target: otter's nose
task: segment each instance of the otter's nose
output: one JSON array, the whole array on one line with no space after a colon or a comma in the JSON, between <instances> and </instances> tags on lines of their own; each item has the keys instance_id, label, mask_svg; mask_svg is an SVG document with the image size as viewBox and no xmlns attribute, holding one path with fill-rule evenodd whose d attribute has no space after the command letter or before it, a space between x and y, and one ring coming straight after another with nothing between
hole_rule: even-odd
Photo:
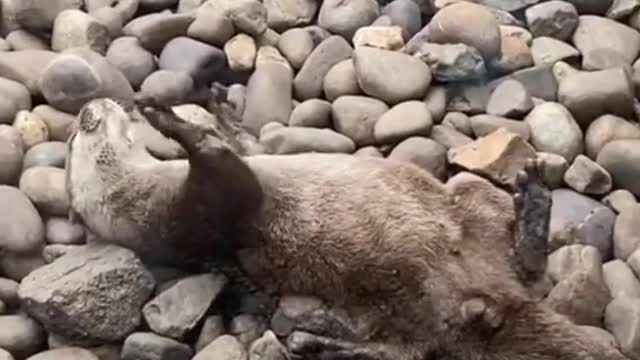
<instances>
[{"instance_id":1,"label":"otter's nose","mask_svg":"<svg viewBox=\"0 0 640 360\"><path fill-rule=\"evenodd\" d=\"M100 119L93 110L91 105L89 105L84 107L81 111L79 115L79 126L82 131L86 132L90 132L96 129L99 125L101 121Z\"/></svg>"}]
</instances>

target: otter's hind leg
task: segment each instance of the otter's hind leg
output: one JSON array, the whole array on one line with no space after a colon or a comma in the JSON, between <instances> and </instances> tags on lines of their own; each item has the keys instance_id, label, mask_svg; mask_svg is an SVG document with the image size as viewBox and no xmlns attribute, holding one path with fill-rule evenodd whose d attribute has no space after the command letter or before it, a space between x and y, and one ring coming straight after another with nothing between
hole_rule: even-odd
<instances>
[{"instance_id":1,"label":"otter's hind leg","mask_svg":"<svg viewBox=\"0 0 640 360\"><path fill-rule=\"evenodd\" d=\"M525 165L525 169L518 173L514 187L513 199L516 219L513 245L514 259L514 267L520 279L524 282L529 283L536 281L545 273L547 257L547 243L548 239L551 207L551 194L539 175L542 170L543 164L541 160L530 159Z\"/></svg>"}]
</instances>

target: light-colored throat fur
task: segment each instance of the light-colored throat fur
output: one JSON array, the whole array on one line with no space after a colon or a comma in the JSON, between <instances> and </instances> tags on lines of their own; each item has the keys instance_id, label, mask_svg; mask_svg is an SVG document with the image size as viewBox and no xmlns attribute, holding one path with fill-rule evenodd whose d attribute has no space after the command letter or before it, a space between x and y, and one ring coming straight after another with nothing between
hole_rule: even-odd
<instances>
[{"instance_id":1,"label":"light-colored throat fur","mask_svg":"<svg viewBox=\"0 0 640 360\"><path fill-rule=\"evenodd\" d=\"M121 244L140 241L138 226L129 215L118 210L114 207L110 199L113 193L119 191L130 181L129 177L139 171L141 167L151 166L159 161L151 156L141 146L134 146L130 147L126 144L118 144L106 140L94 141L81 132L77 132L69 141L69 154L66 165L68 193L73 211L79 215L86 226L100 238L105 241ZM132 198L133 202L126 205L134 207L139 205Z\"/></svg>"}]
</instances>

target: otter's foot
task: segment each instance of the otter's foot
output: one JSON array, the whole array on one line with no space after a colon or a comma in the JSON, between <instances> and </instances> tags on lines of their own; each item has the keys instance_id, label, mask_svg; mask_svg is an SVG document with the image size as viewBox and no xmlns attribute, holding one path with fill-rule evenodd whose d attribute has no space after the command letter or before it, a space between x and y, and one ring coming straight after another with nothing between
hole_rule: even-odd
<instances>
[{"instance_id":1,"label":"otter's foot","mask_svg":"<svg viewBox=\"0 0 640 360\"><path fill-rule=\"evenodd\" d=\"M544 164L542 160L536 159L529 159L525 165L524 169L517 174L514 189L513 199L516 217L514 245L513 247L515 268L518 275L524 283L535 282L546 271L547 247L551 208L551 192L544 184L540 174L542 173Z\"/></svg>"},{"instance_id":2,"label":"otter's foot","mask_svg":"<svg viewBox=\"0 0 640 360\"><path fill-rule=\"evenodd\" d=\"M200 126L188 122L169 112L149 106L142 108L142 112L152 126L165 136L174 139L184 147L187 152L192 153L199 148L198 144L204 140L207 134Z\"/></svg>"},{"instance_id":3,"label":"otter's foot","mask_svg":"<svg viewBox=\"0 0 640 360\"><path fill-rule=\"evenodd\" d=\"M337 315L332 311L324 309L318 309L302 315L296 319L296 324L293 330L314 334L316 335L353 341L356 339L356 334L352 327L345 318Z\"/></svg>"},{"instance_id":4,"label":"otter's foot","mask_svg":"<svg viewBox=\"0 0 640 360\"><path fill-rule=\"evenodd\" d=\"M342 340L324 337L302 332L293 332L287 339L287 347L289 351L294 359L315 360L402 360L401 354L392 354L382 349L378 349L374 346L362 345Z\"/></svg>"}]
</instances>

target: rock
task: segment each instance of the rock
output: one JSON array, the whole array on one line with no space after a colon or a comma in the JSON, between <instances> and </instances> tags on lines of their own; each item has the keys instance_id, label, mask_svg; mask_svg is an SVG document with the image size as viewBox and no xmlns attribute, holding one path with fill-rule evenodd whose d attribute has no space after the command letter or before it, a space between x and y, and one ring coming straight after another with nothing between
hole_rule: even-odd
<instances>
[{"instance_id":1,"label":"rock","mask_svg":"<svg viewBox=\"0 0 640 360\"><path fill-rule=\"evenodd\" d=\"M0 348L0 360L15 360L14 358L9 352L5 350Z\"/></svg>"},{"instance_id":2,"label":"rock","mask_svg":"<svg viewBox=\"0 0 640 360\"><path fill-rule=\"evenodd\" d=\"M69 9L61 12L56 18L54 24L51 42L52 49L59 52L69 48L80 47L86 47L101 54L105 54L111 39L109 29L103 24L85 12L77 9Z\"/></svg>"},{"instance_id":3,"label":"rock","mask_svg":"<svg viewBox=\"0 0 640 360\"><path fill-rule=\"evenodd\" d=\"M402 33L402 28L399 26L366 26L358 29L355 33L353 40L354 47L367 46L388 50L398 50L404 45L404 41Z\"/></svg>"},{"instance_id":4,"label":"rock","mask_svg":"<svg viewBox=\"0 0 640 360\"><path fill-rule=\"evenodd\" d=\"M471 123L470 119L466 114L459 112L450 112L445 115L444 121L443 119L442 123L444 126L448 126L458 131L467 136L471 137L475 136ZM485 135L497 129L497 126L496 128L484 134Z\"/></svg>"},{"instance_id":5,"label":"rock","mask_svg":"<svg viewBox=\"0 0 640 360\"><path fill-rule=\"evenodd\" d=\"M183 72L178 72L166 70L158 70L147 77L140 86L140 93L155 99L160 103L168 105L178 105L185 101L188 94L193 92L194 84L192 78L187 74Z\"/></svg>"},{"instance_id":6,"label":"rock","mask_svg":"<svg viewBox=\"0 0 640 360\"><path fill-rule=\"evenodd\" d=\"M312 21L318 9L318 3L313 0L297 0L293 1L283 0L265 0L264 3L267 13L267 23L268 27L278 31L310 24Z\"/></svg>"},{"instance_id":7,"label":"rock","mask_svg":"<svg viewBox=\"0 0 640 360\"><path fill-rule=\"evenodd\" d=\"M596 161L612 176L615 188L619 188L629 190L636 196L640 196L640 184L636 181L640 175L640 140L615 140L608 143L602 148L597 157Z\"/></svg>"},{"instance_id":8,"label":"rock","mask_svg":"<svg viewBox=\"0 0 640 360\"><path fill-rule=\"evenodd\" d=\"M95 355L90 351L86 349L78 347L64 347L62 348L54 349L41 352L28 358L27 360L93 360L101 360Z\"/></svg>"},{"instance_id":9,"label":"rock","mask_svg":"<svg viewBox=\"0 0 640 360\"><path fill-rule=\"evenodd\" d=\"M218 359L233 360L246 360L248 355L244 347L234 336L228 335L222 335L208 345L196 354L191 360L205 360L214 358ZM127 358L122 360L128 360Z\"/></svg>"},{"instance_id":10,"label":"rock","mask_svg":"<svg viewBox=\"0 0 640 360\"><path fill-rule=\"evenodd\" d=\"M267 149L269 153L278 154L292 154L304 152L337 153L352 153L355 149L355 144L351 139L330 129L323 129L299 127L282 127L263 134L260 138L260 143Z\"/></svg>"},{"instance_id":11,"label":"rock","mask_svg":"<svg viewBox=\"0 0 640 360\"><path fill-rule=\"evenodd\" d=\"M473 142L462 146L453 148L448 151L447 156L449 163L459 166L467 170L480 175L486 176L497 182L504 184L510 184L514 183L517 172L521 170L527 160L536 156L535 150L524 140L519 136L503 128L500 128L492 133Z\"/></svg>"},{"instance_id":12,"label":"rock","mask_svg":"<svg viewBox=\"0 0 640 360\"><path fill-rule=\"evenodd\" d=\"M510 77L522 83L532 97L548 101L557 101L558 84L553 73L551 65L542 65L516 71L509 76Z\"/></svg>"},{"instance_id":13,"label":"rock","mask_svg":"<svg viewBox=\"0 0 640 360\"><path fill-rule=\"evenodd\" d=\"M482 137L490 134L500 128L504 128L520 136L523 140L528 141L530 137L530 132L528 124L522 121L509 119L491 115L477 115L470 118L469 120L473 133L477 137Z\"/></svg>"},{"instance_id":14,"label":"rock","mask_svg":"<svg viewBox=\"0 0 640 360\"><path fill-rule=\"evenodd\" d=\"M524 116L532 110L534 106L533 102L526 88L518 81L509 79L499 84L493 92L487 105L487 114L513 118L520 118Z\"/></svg>"},{"instance_id":15,"label":"rock","mask_svg":"<svg viewBox=\"0 0 640 360\"><path fill-rule=\"evenodd\" d=\"M633 358L637 358L640 354L640 334L639 330L640 322L640 303L635 298L623 297L616 298L606 307L604 315L605 320L604 325L607 330L614 335L621 350L624 354Z\"/></svg>"},{"instance_id":16,"label":"rock","mask_svg":"<svg viewBox=\"0 0 640 360\"><path fill-rule=\"evenodd\" d=\"M572 162L575 157L583 152L583 135L582 131L570 112L561 104L551 102L547 102L535 107L527 116L524 120L529 126L531 137L531 143L537 151L549 152L563 156L568 162Z\"/></svg>"},{"instance_id":17,"label":"rock","mask_svg":"<svg viewBox=\"0 0 640 360\"><path fill-rule=\"evenodd\" d=\"M0 78L0 96L4 99L4 103L0 103L0 124L9 124L13 122L16 114L22 110L30 110L32 106L31 95L26 87L20 83L8 79Z\"/></svg>"},{"instance_id":18,"label":"rock","mask_svg":"<svg viewBox=\"0 0 640 360\"><path fill-rule=\"evenodd\" d=\"M612 297L614 298L625 296L633 298L640 298L640 283L629 266L628 266L626 262L618 259L608 262L603 265L603 273L605 282L610 291Z\"/></svg>"},{"instance_id":19,"label":"rock","mask_svg":"<svg viewBox=\"0 0 640 360\"><path fill-rule=\"evenodd\" d=\"M556 62L561 61L574 61L579 58L580 52L572 46L562 41L550 37L546 37L536 37L533 41L531 47L532 58L536 66L547 65L552 65Z\"/></svg>"},{"instance_id":20,"label":"rock","mask_svg":"<svg viewBox=\"0 0 640 360\"><path fill-rule=\"evenodd\" d=\"M59 258L69 253L70 252L80 248L81 245L51 244L45 246L42 251L42 256L44 260L45 264L50 264Z\"/></svg>"},{"instance_id":21,"label":"rock","mask_svg":"<svg viewBox=\"0 0 640 360\"><path fill-rule=\"evenodd\" d=\"M495 58L501 57L501 36L498 22L494 15L484 6L468 2L459 2L448 6L437 12L428 25L427 36L428 41L441 44L454 43L461 43L477 49L486 61Z\"/></svg>"},{"instance_id":22,"label":"rock","mask_svg":"<svg viewBox=\"0 0 640 360\"><path fill-rule=\"evenodd\" d=\"M13 127L6 125L0 125L0 184L9 185L16 185L21 174L24 152L24 144L19 132Z\"/></svg>"},{"instance_id":23,"label":"rock","mask_svg":"<svg viewBox=\"0 0 640 360\"><path fill-rule=\"evenodd\" d=\"M57 141L47 141L35 145L28 150L25 154L22 167L23 171L34 166L49 166L53 167L64 168L67 154L67 145L65 142Z\"/></svg>"},{"instance_id":24,"label":"rock","mask_svg":"<svg viewBox=\"0 0 640 360\"><path fill-rule=\"evenodd\" d=\"M254 0L207 0L198 10L198 17L205 16L201 14L210 14L208 9L212 8L216 11L223 14L230 19L234 27L238 32L242 32L255 37L263 34L267 29L267 21L268 17L267 10L261 1Z\"/></svg>"},{"instance_id":25,"label":"rock","mask_svg":"<svg viewBox=\"0 0 640 360\"><path fill-rule=\"evenodd\" d=\"M67 216L70 204L65 188L65 173L64 169L47 166L36 166L25 170L22 174L19 183L20 190L24 192L33 203L39 211L50 215Z\"/></svg>"},{"instance_id":26,"label":"rock","mask_svg":"<svg viewBox=\"0 0 640 360\"><path fill-rule=\"evenodd\" d=\"M326 29L332 33L337 34L346 39L352 39L357 29L371 24L379 15L378 3L374 0L350 0L346 1L340 0L327 0L323 1L318 14L318 25Z\"/></svg>"},{"instance_id":27,"label":"rock","mask_svg":"<svg viewBox=\"0 0 640 360\"><path fill-rule=\"evenodd\" d=\"M328 101L317 99L310 99L301 103L294 108L289 119L289 126L311 127L318 128L329 128L331 125L331 105Z\"/></svg>"},{"instance_id":28,"label":"rock","mask_svg":"<svg viewBox=\"0 0 640 360\"><path fill-rule=\"evenodd\" d=\"M437 142L427 138L414 136L406 139L395 146L389 155L387 159L410 162L428 171L441 180L445 179L447 167L446 148Z\"/></svg>"},{"instance_id":29,"label":"rock","mask_svg":"<svg viewBox=\"0 0 640 360\"><path fill-rule=\"evenodd\" d=\"M30 252L17 252L9 253L9 256L0 257L0 272L4 274L7 278L18 281L22 281L26 276L36 269L40 268L46 264L45 260L41 251L34 251Z\"/></svg>"},{"instance_id":30,"label":"rock","mask_svg":"<svg viewBox=\"0 0 640 360\"><path fill-rule=\"evenodd\" d=\"M254 135L258 135L261 128L267 123L272 121L287 124L292 111L293 84L295 84L291 67L283 60L257 65L247 84L246 92L245 109L242 118L242 122Z\"/></svg>"},{"instance_id":31,"label":"rock","mask_svg":"<svg viewBox=\"0 0 640 360\"><path fill-rule=\"evenodd\" d=\"M635 124L617 116L606 114L594 120L589 126L585 134L585 152L591 159L595 159L602 148L608 143L615 140L630 139L640 139L640 127Z\"/></svg>"},{"instance_id":32,"label":"rock","mask_svg":"<svg viewBox=\"0 0 640 360\"><path fill-rule=\"evenodd\" d=\"M21 50L23 51L4 52L0 58L0 77L15 81L27 87L31 95L37 96L41 94L38 81L42 73L49 63L55 59L59 54L46 50Z\"/></svg>"},{"instance_id":33,"label":"rock","mask_svg":"<svg viewBox=\"0 0 640 360\"><path fill-rule=\"evenodd\" d=\"M10 0L5 0L2 5L2 14L4 26L10 29L14 29L19 27L38 32L51 30L54 25L54 21L61 12L67 9L80 9L83 4L83 0L60 0L38 1Z\"/></svg>"},{"instance_id":34,"label":"rock","mask_svg":"<svg viewBox=\"0 0 640 360\"><path fill-rule=\"evenodd\" d=\"M18 359L24 359L44 349L46 342L46 335L41 326L34 320L22 314L4 315L0 316L0 348L6 350Z\"/></svg>"},{"instance_id":35,"label":"rock","mask_svg":"<svg viewBox=\"0 0 640 360\"><path fill-rule=\"evenodd\" d=\"M518 70L528 68L534 65L533 58L528 43L518 35L506 33L501 35L501 56L490 61L491 67L500 74L509 74Z\"/></svg>"},{"instance_id":36,"label":"rock","mask_svg":"<svg viewBox=\"0 0 640 360\"><path fill-rule=\"evenodd\" d=\"M629 207L634 206L638 203L635 197L632 193L627 190L614 190L602 199L603 204L607 205L613 210L618 213L622 212L625 208Z\"/></svg>"},{"instance_id":37,"label":"rock","mask_svg":"<svg viewBox=\"0 0 640 360\"><path fill-rule=\"evenodd\" d=\"M374 130L375 125L383 114L389 110L389 107L381 101L370 97L355 95L357 96L349 95L337 98L332 105L332 116L335 130L353 140L357 148L375 143Z\"/></svg>"},{"instance_id":38,"label":"rock","mask_svg":"<svg viewBox=\"0 0 640 360\"><path fill-rule=\"evenodd\" d=\"M108 32L109 39L115 39L123 35L123 29L125 24L125 20L122 13L115 8L111 7L103 7L90 12L88 14L98 22L105 26ZM135 2L139 0L131 0L128 2Z\"/></svg>"},{"instance_id":39,"label":"rock","mask_svg":"<svg viewBox=\"0 0 640 360\"><path fill-rule=\"evenodd\" d=\"M633 85L627 72L622 68L613 68L604 70L588 72L584 71L569 73L559 80L558 99L573 115L578 123L584 128L601 115L609 114L629 118L633 116L633 106L634 94ZM557 63L555 71L560 71L564 65ZM592 84L598 84L597 88Z\"/></svg>"},{"instance_id":40,"label":"rock","mask_svg":"<svg viewBox=\"0 0 640 360\"><path fill-rule=\"evenodd\" d=\"M62 217L52 217L47 220L46 225L46 238L47 242L52 244L75 245L83 244L85 240L85 230L83 226L78 224L72 223L67 219Z\"/></svg>"},{"instance_id":41,"label":"rock","mask_svg":"<svg viewBox=\"0 0 640 360\"><path fill-rule=\"evenodd\" d=\"M220 336L224 335L225 331L224 320L221 315L212 315L205 318L198 337L196 342L194 346L195 351L198 352Z\"/></svg>"},{"instance_id":42,"label":"rock","mask_svg":"<svg viewBox=\"0 0 640 360\"><path fill-rule=\"evenodd\" d=\"M607 12L605 17L619 21L623 21L639 9L640 9L640 4L634 0L614 0Z\"/></svg>"},{"instance_id":43,"label":"rock","mask_svg":"<svg viewBox=\"0 0 640 360\"><path fill-rule=\"evenodd\" d=\"M66 142L71 133L70 131L73 123L75 122L75 116L58 110L48 105L39 105L34 108L32 112L44 120L49 130L49 139L52 141L57 141Z\"/></svg>"},{"instance_id":44,"label":"rock","mask_svg":"<svg viewBox=\"0 0 640 360\"><path fill-rule=\"evenodd\" d=\"M323 41L313 50L304 63L295 77L293 85L295 97L299 100L306 100L312 98L318 98L322 95L324 78L332 67L336 64L351 57L353 49L346 40L341 37L336 35L332 35ZM330 3L328 1L322 4Z\"/></svg>"},{"instance_id":45,"label":"rock","mask_svg":"<svg viewBox=\"0 0 640 360\"><path fill-rule=\"evenodd\" d=\"M553 251L563 246L575 244L589 245L597 248L603 262L609 260L613 254L612 236L616 219L615 213L601 203L586 196L565 188L560 188L552 192L552 201L549 243L549 249Z\"/></svg>"},{"instance_id":46,"label":"rock","mask_svg":"<svg viewBox=\"0 0 640 360\"><path fill-rule=\"evenodd\" d=\"M548 261L548 273L556 284L543 302L559 313L565 315L577 325L602 326L602 315L611 298L609 291L604 281L600 256L596 248L590 246L576 245L571 245L559 249L551 254Z\"/></svg>"},{"instance_id":47,"label":"rock","mask_svg":"<svg viewBox=\"0 0 640 360\"><path fill-rule=\"evenodd\" d=\"M283 55L295 69L300 69L315 47L311 34L306 30L299 28L294 28L283 32L279 39L277 46L279 50Z\"/></svg>"},{"instance_id":48,"label":"rock","mask_svg":"<svg viewBox=\"0 0 640 360\"><path fill-rule=\"evenodd\" d=\"M13 31L6 36L6 40L9 44L13 50L49 50L49 46L45 41L33 34L28 31L22 29L18 29Z\"/></svg>"},{"instance_id":49,"label":"rock","mask_svg":"<svg viewBox=\"0 0 640 360\"><path fill-rule=\"evenodd\" d=\"M17 293L18 292L19 284L18 282L11 279L0 277L0 300L4 303L10 308L15 308L19 306L19 301Z\"/></svg>"},{"instance_id":50,"label":"rock","mask_svg":"<svg viewBox=\"0 0 640 360\"><path fill-rule=\"evenodd\" d=\"M381 144L396 143L412 136L428 136L430 132L433 122L431 116L425 103L421 101L412 100L405 102L399 103L380 116L373 129L375 142Z\"/></svg>"},{"instance_id":51,"label":"rock","mask_svg":"<svg viewBox=\"0 0 640 360\"><path fill-rule=\"evenodd\" d=\"M228 63L229 68L234 71L245 71L253 69L253 68L257 53L256 45L253 38L245 34L239 34L228 40L224 46L224 50Z\"/></svg>"},{"instance_id":52,"label":"rock","mask_svg":"<svg viewBox=\"0 0 640 360\"><path fill-rule=\"evenodd\" d=\"M270 327L279 337L286 337L291 334L296 324L297 319L302 315L307 314L314 310L322 308L323 304L321 300L315 297L288 295L284 295L279 300L278 307L271 318Z\"/></svg>"},{"instance_id":53,"label":"rock","mask_svg":"<svg viewBox=\"0 0 640 360\"><path fill-rule=\"evenodd\" d=\"M190 25L194 22L195 18L192 14L178 14L153 13L141 16L129 22L123 29L124 36L133 36L137 38L145 49L155 54L159 53L169 41L177 37L186 35Z\"/></svg>"},{"instance_id":54,"label":"rock","mask_svg":"<svg viewBox=\"0 0 640 360\"><path fill-rule=\"evenodd\" d=\"M172 339L160 336L150 332L135 332L128 336L124 342L121 355L122 360L188 360L192 358L193 352L188 345L176 341Z\"/></svg>"},{"instance_id":55,"label":"rock","mask_svg":"<svg viewBox=\"0 0 640 360\"><path fill-rule=\"evenodd\" d=\"M205 79L213 79L213 76L223 68L227 60L224 52L216 47L210 45L184 36L180 36L169 41L163 49L160 56L158 64L160 69L186 73L191 76L194 81L205 81Z\"/></svg>"},{"instance_id":56,"label":"rock","mask_svg":"<svg viewBox=\"0 0 640 360\"><path fill-rule=\"evenodd\" d=\"M613 235L614 256L619 259L626 260L633 252L637 250L640 245L640 234L639 230L640 224L640 205L635 205L625 209L616 218Z\"/></svg>"},{"instance_id":57,"label":"rock","mask_svg":"<svg viewBox=\"0 0 640 360\"><path fill-rule=\"evenodd\" d=\"M37 210L26 195L16 188L4 185L0 185L0 197L1 203L5 204L11 211L5 213L0 219L0 226L3 230L0 234L0 248L13 252L29 252L38 250L44 243L44 225L40 216ZM0 296L0 300L4 300Z\"/></svg>"},{"instance_id":58,"label":"rock","mask_svg":"<svg viewBox=\"0 0 640 360\"><path fill-rule=\"evenodd\" d=\"M392 24L400 26L407 35L403 38L407 40L419 31L422 27L422 20L420 14L420 9L418 6L417 2L410 0L396 0L390 2L381 9L381 14L388 16L391 20Z\"/></svg>"},{"instance_id":59,"label":"rock","mask_svg":"<svg viewBox=\"0 0 640 360\"><path fill-rule=\"evenodd\" d=\"M195 21L192 22L187 31L187 35L194 39L199 40L214 46L221 47L235 34L235 29L232 20L225 15L224 13L213 7L209 6L206 7L202 6L196 12L197 15Z\"/></svg>"},{"instance_id":60,"label":"rock","mask_svg":"<svg viewBox=\"0 0 640 360\"><path fill-rule=\"evenodd\" d=\"M329 70L324 78L323 85L324 95L329 101L333 101L341 96L352 95L358 95L362 94L358 82L355 71L355 68L352 59L347 59L337 63Z\"/></svg>"},{"instance_id":61,"label":"rock","mask_svg":"<svg viewBox=\"0 0 640 360\"><path fill-rule=\"evenodd\" d=\"M639 250L635 250L627 259L627 263L631 268L637 278L640 274L640 252Z\"/></svg>"},{"instance_id":62,"label":"rock","mask_svg":"<svg viewBox=\"0 0 640 360\"><path fill-rule=\"evenodd\" d=\"M146 77L158 69L153 54L143 48L139 40L134 37L124 36L116 39L111 43L106 53L106 59L119 70L120 70L134 88L139 88Z\"/></svg>"},{"instance_id":63,"label":"rock","mask_svg":"<svg viewBox=\"0 0 640 360\"><path fill-rule=\"evenodd\" d=\"M564 178L565 173L569 167L567 160L563 157L559 155L551 153L542 152L538 152L536 156L544 162L542 177L546 185L553 189L559 188L563 184Z\"/></svg>"},{"instance_id":64,"label":"rock","mask_svg":"<svg viewBox=\"0 0 640 360\"><path fill-rule=\"evenodd\" d=\"M259 338L262 333L266 330L266 325L255 316L250 314L241 314L234 317L229 324L229 334L233 335L246 350L250 345L252 343Z\"/></svg>"},{"instance_id":65,"label":"rock","mask_svg":"<svg viewBox=\"0 0 640 360\"><path fill-rule=\"evenodd\" d=\"M430 86L425 97L423 101L424 101L428 108L431 115L432 119L435 124L441 123L446 113L447 101L447 89L443 86Z\"/></svg>"},{"instance_id":66,"label":"rock","mask_svg":"<svg viewBox=\"0 0 640 360\"><path fill-rule=\"evenodd\" d=\"M65 51L49 64L43 72L39 80L39 87L48 104L59 110L75 114L87 101L101 97L112 97L124 99L133 99L133 90L127 79L115 66L110 63L100 54L85 48L72 48Z\"/></svg>"},{"instance_id":67,"label":"rock","mask_svg":"<svg viewBox=\"0 0 640 360\"><path fill-rule=\"evenodd\" d=\"M181 339L198 324L227 281L226 277L209 274L200 274L181 279L148 303L143 308L143 315L148 325L156 334L177 339ZM173 306L178 302L182 302L183 306L179 307Z\"/></svg>"},{"instance_id":68,"label":"rock","mask_svg":"<svg viewBox=\"0 0 640 360\"><path fill-rule=\"evenodd\" d=\"M448 101L446 105L446 111L460 112L471 115L480 114L484 114L486 111L486 106L491 93L492 88L483 82L472 82L470 83L464 82L458 83L448 83L446 89Z\"/></svg>"},{"instance_id":69,"label":"rock","mask_svg":"<svg viewBox=\"0 0 640 360\"><path fill-rule=\"evenodd\" d=\"M434 125L431 131L430 138L449 149L456 147L465 145L469 143L473 142L473 139L465 135L450 127L442 125Z\"/></svg>"},{"instance_id":70,"label":"rock","mask_svg":"<svg viewBox=\"0 0 640 360\"><path fill-rule=\"evenodd\" d=\"M557 0L552 0L532 6L526 9L525 14L528 27L534 37L548 37L557 39L563 41L568 40L573 34L578 24L579 17L576 8L570 2Z\"/></svg>"},{"instance_id":71,"label":"rock","mask_svg":"<svg viewBox=\"0 0 640 360\"><path fill-rule=\"evenodd\" d=\"M278 340L275 334L271 331L267 329L261 337L251 344L249 351L249 360L287 360L289 357L287 350Z\"/></svg>"},{"instance_id":72,"label":"rock","mask_svg":"<svg viewBox=\"0 0 640 360\"><path fill-rule=\"evenodd\" d=\"M580 154L575 159L573 163L565 173L564 178L565 183L575 190L579 192L587 194L602 195L608 193L612 187L612 181L611 177L607 171L595 162L584 155Z\"/></svg>"},{"instance_id":73,"label":"rock","mask_svg":"<svg viewBox=\"0 0 640 360\"><path fill-rule=\"evenodd\" d=\"M114 246L89 245L70 252L50 264L35 270L25 277L20 285L19 294L22 305L29 315L41 322L48 331L80 341L112 342L121 340L134 331L141 322L140 310L150 294L155 284L152 276L144 267L134 253L126 249ZM110 284L107 288L103 283L105 278L109 278ZM99 314L110 314L106 318ZM84 289L78 294L78 289Z\"/></svg>"},{"instance_id":74,"label":"rock","mask_svg":"<svg viewBox=\"0 0 640 360\"><path fill-rule=\"evenodd\" d=\"M21 110L16 115L13 126L21 137L24 150L28 150L36 145L47 141L49 137L49 132L46 123L37 115L26 110Z\"/></svg>"},{"instance_id":75,"label":"rock","mask_svg":"<svg viewBox=\"0 0 640 360\"><path fill-rule=\"evenodd\" d=\"M485 63L480 53L474 48L461 43L453 44L445 44L423 43L413 55L420 59L428 65L432 72L434 79L443 82L449 82L473 80L481 79L486 76Z\"/></svg>"},{"instance_id":76,"label":"rock","mask_svg":"<svg viewBox=\"0 0 640 360\"><path fill-rule=\"evenodd\" d=\"M579 18L578 25L573 35L572 41L574 45L582 54L582 66L584 70L598 70L626 65L631 65L637 58L640 52L640 33L632 28L616 21L602 17L590 15L584 15Z\"/></svg>"},{"instance_id":77,"label":"rock","mask_svg":"<svg viewBox=\"0 0 640 360\"><path fill-rule=\"evenodd\" d=\"M407 100L421 99L425 96L432 79L431 71L427 65L416 58L402 53L368 47L359 47L354 50L353 59L355 71L359 86L365 94L379 99L390 105L394 105ZM393 78L388 77L389 72L394 74Z\"/></svg>"},{"instance_id":78,"label":"rock","mask_svg":"<svg viewBox=\"0 0 640 360\"><path fill-rule=\"evenodd\" d=\"M566 0L575 6L580 14L604 15L610 7L614 0Z\"/></svg>"}]
</instances>

